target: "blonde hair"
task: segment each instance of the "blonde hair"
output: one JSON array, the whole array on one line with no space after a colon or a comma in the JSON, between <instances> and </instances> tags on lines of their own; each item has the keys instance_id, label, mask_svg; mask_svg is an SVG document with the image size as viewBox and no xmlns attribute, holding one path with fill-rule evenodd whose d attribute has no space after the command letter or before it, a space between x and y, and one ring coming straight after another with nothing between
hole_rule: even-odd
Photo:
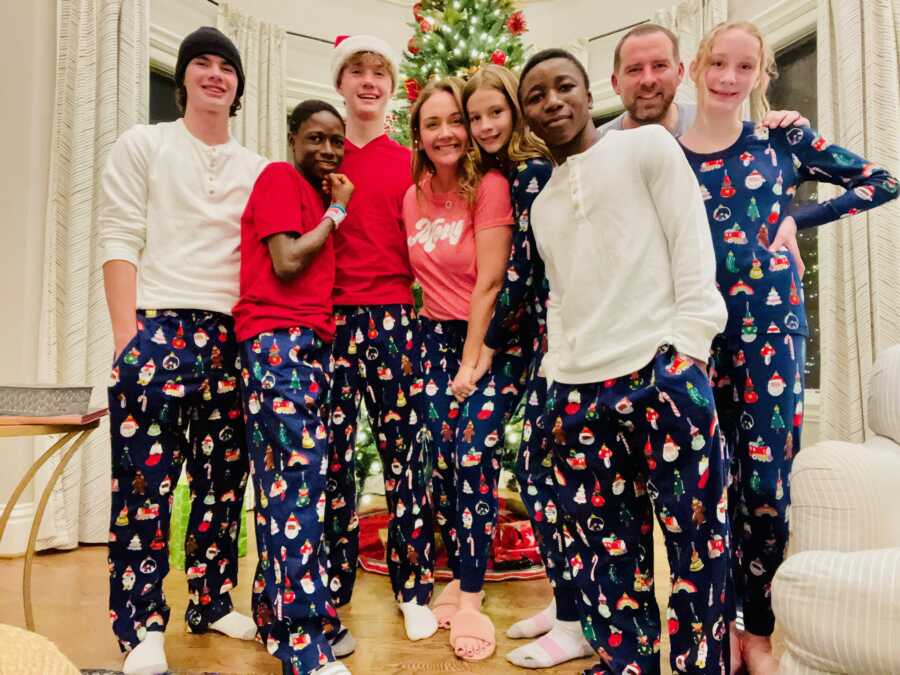
<instances>
[{"instance_id":1,"label":"blonde hair","mask_svg":"<svg viewBox=\"0 0 900 675\"><path fill-rule=\"evenodd\" d=\"M698 99L702 102L706 94L705 85L701 85L702 78L709 65L714 43L717 37L728 30L737 29L742 30L758 41L760 46L759 61L759 74L757 83L750 93L751 113L753 117L760 119L771 109L766 93L770 83L778 76L774 54L761 32L755 24L747 21L727 21L714 26L703 38L698 47L697 53L690 67L690 76L697 89Z\"/></svg>"},{"instance_id":2,"label":"blonde hair","mask_svg":"<svg viewBox=\"0 0 900 675\"><path fill-rule=\"evenodd\" d=\"M443 92L452 96L463 118L464 110L461 100L463 83L458 77L447 77L429 82L419 94L410 111L410 126L413 143L413 153L411 170L418 197L422 197L420 182L426 175L435 173L435 167L421 146L420 124L421 120L421 110L427 100L436 93ZM457 169L459 180L459 192L470 205L474 204L481 175L476 166L471 153L471 139L469 135L466 152L460 160Z\"/></svg>"},{"instance_id":3,"label":"blonde hair","mask_svg":"<svg viewBox=\"0 0 900 675\"><path fill-rule=\"evenodd\" d=\"M526 127L517 95L518 85L518 78L507 68L493 64L485 64L480 67L466 83L462 93L462 105L464 116L469 127L467 104L472 95L480 89L493 89L503 94L512 113L512 132L505 149L506 158L509 162L516 163L529 159L541 157L551 160L551 156L544 142ZM498 166L498 159L489 155L485 156L475 139L471 142L473 155L477 168L483 173L492 168L507 168Z\"/></svg>"}]
</instances>

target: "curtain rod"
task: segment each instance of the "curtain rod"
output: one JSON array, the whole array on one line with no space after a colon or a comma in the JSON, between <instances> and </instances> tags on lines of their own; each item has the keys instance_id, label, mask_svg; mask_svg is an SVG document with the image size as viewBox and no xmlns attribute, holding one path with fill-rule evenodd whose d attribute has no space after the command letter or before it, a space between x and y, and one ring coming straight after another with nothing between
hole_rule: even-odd
<instances>
[{"instance_id":1,"label":"curtain rod","mask_svg":"<svg viewBox=\"0 0 900 675\"><path fill-rule=\"evenodd\" d=\"M597 35L588 39L589 43L603 38L635 27L642 24L650 22L649 18L623 27Z\"/></svg>"},{"instance_id":2,"label":"curtain rod","mask_svg":"<svg viewBox=\"0 0 900 675\"><path fill-rule=\"evenodd\" d=\"M289 35L306 39L319 42L331 46L333 45L333 41L318 37L292 31L286 29L286 33ZM210 3L218 7L220 3L216 0L206 0Z\"/></svg>"}]
</instances>

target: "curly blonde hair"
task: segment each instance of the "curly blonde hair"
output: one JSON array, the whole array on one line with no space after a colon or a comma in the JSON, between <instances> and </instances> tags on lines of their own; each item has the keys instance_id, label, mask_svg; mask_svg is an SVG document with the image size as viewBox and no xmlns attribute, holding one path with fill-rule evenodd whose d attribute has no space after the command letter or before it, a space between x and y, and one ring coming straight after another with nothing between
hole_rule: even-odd
<instances>
[{"instance_id":1,"label":"curly blonde hair","mask_svg":"<svg viewBox=\"0 0 900 675\"><path fill-rule=\"evenodd\" d=\"M512 113L512 133L506 147L498 154L505 154L505 162L516 163L535 158L553 159L545 143L526 126L517 95L518 87L518 77L507 68L493 64L485 64L480 67L465 84L462 94L462 105L467 124L471 129L468 117L467 104L472 95L480 89L493 89L503 94ZM472 152L477 168L483 173L492 168L506 169L503 159L483 153L477 142L472 139Z\"/></svg>"},{"instance_id":2,"label":"curly blonde hair","mask_svg":"<svg viewBox=\"0 0 900 675\"><path fill-rule=\"evenodd\" d=\"M413 142L412 177L416 187L418 198L423 197L420 184L425 175L435 173L435 167L421 146L421 109L430 97L439 92L449 93L453 98L460 112L464 116L464 109L461 101L463 81L455 77L448 77L429 82L420 93L410 111L410 126ZM467 148L456 169L459 177L459 192L471 206L475 203L478 186L482 176L473 159L471 148L471 138L467 131Z\"/></svg>"},{"instance_id":3,"label":"curly blonde hair","mask_svg":"<svg viewBox=\"0 0 900 675\"><path fill-rule=\"evenodd\" d=\"M716 25L705 35L698 46L697 53L690 67L690 76L696 87L698 94L698 99L702 102L706 94L706 87L701 85L702 79L709 65L713 47L717 37L727 31L735 29L741 30L757 40L760 46L759 59L759 74L757 82L750 94L751 111L753 118L760 119L771 109L767 96L767 90L771 81L777 78L778 74L774 54L758 27L753 23L746 21L726 21Z\"/></svg>"}]
</instances>

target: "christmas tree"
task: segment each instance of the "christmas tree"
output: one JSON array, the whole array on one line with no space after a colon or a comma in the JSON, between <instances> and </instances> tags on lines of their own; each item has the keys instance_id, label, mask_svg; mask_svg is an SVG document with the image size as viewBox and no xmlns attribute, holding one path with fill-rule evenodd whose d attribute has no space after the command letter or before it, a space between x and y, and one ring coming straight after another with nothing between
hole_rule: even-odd
<instances>
[{"instance_id":1,"label":"christmas tree","mask_svg":"<svg viewBox=\"0 0 900 675\"><path fill-rule=\"evenodd\" d=\"M429 79L450 76L466 77L485 62L514 68L522 65L525 50L521 36L527 29L525 19L512 0L424 0L413 5L414 22L409 23L414 32L407 45L400 68L403 79L397 98L404 103L389 114L387 121L388 132L400 143L411 146L408 119L409 108Z\"/></svg>"}]
</instances>

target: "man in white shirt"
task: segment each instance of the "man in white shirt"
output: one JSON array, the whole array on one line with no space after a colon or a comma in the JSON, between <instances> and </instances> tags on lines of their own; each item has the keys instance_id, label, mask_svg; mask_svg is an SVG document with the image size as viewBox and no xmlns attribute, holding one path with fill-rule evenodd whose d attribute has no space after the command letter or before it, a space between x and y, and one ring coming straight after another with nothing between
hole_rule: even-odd
<instances>
[{"instance_id":1,"label":"man in white shirt","mask_svg":"<svg viewBox=\"0 0 900 675\"><path fill-rule=\"evenodd\" d=\"M546 50L532 57L523 70L518 94L529 126L546 142L559 166L532 206L532 224L550 284L548 316L549 350L544 362L550 384L546 414L554 445L554 463L563 514L563 535L572 576L581 591L579 607L584 633L605 660L589 672L659 673L660 614L653 593L653 510L662 525L674 582L667 616L674 672L719 673L728 660L725 596L728 578L727 469L706 367L711 341L725 326L726 309L715 284L715 259L704 207L695 177L671 133L655 124L626 133L610 133L600 141L591 119L591 96L584 66L564 50Z\"/></svg>"},{"instance_id":2,"label":"man in white shirt","mask_svg":"<svg viewBox=\"0 0 900 675\"><path fill-rule=\"evenodd\" d=\"M238 382L240 371L231 310L238 297L240 217L264 159L240 146L229 134L229 118L239 109L244 80L240 56L234 44L218 30L206 26L187 36L180 46L175 75L178 103L185 117L172 123L133 126L116 141L102 176L102 203L99 222L105 288L114 336L116 358L109 393L112 458L112 507L109 547L111 621L122 650L128 652L123 668L126 675L164 673L167 669L163 638L170 611L161 588L168 569L167 541L173 493L185 461L191 492L191 510L185 546L189 594L186 624L189 631L201 633L211 629L239 639L252 640L256 633L255 621L234 611L229 592L237 583L238 541L248 466Z\"/></svg>"}]
</instances>

